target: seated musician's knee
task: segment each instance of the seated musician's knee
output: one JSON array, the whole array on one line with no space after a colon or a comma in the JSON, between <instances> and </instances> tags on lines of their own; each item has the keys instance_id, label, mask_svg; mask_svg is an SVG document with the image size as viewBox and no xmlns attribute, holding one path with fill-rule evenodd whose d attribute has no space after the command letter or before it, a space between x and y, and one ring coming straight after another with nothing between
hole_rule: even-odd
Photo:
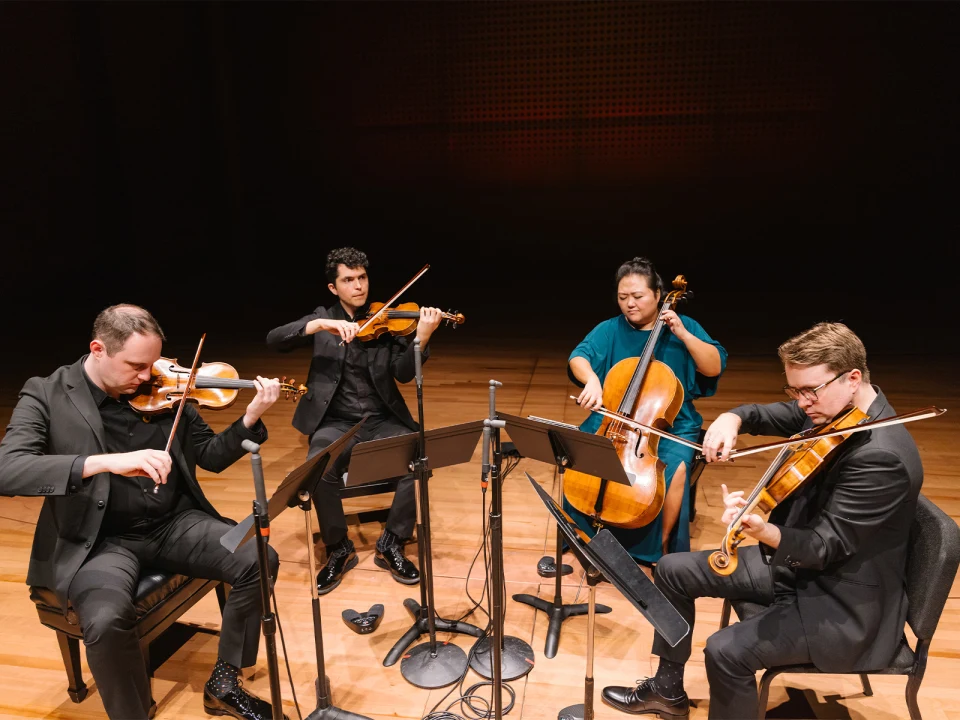
<instances>
[{"instance_id":1,"label":"seated musician's knee","mask_svg":"<svg viewBox=\"0 0 960 720\"><path fill-rule=\"evenodd\" d=\"M115 640L135 631L136 623L136 611L131 597L125 601L118 598L118 602L105 602L101 601L86 603L78 615L85 645L108 644Z\"/></svg>"},{"instance_id":2,"label":"seated musician's knee","mask_svg":"<svg viewBox=\"0 0 960 720\"><path fill-rule=\"evenodd\" d=\"M749 650L736 642L732 628L724 628L712 634L707 640L704 651L706 665L721 668L746 667L746 654Z\"/></svg>"},{"instance_id":3,"label":"seated musician's knee","mask_svg":"<svg viewBox=\"0 0 960 720\"><path fill-rule=\"evenodd\" d=\"M654 574L655 584L659 586L667 585L676 590L682 590L681 577L683 555L677 554L667 554L660 558L654 569Z\"/></svg>"}]
</instances>

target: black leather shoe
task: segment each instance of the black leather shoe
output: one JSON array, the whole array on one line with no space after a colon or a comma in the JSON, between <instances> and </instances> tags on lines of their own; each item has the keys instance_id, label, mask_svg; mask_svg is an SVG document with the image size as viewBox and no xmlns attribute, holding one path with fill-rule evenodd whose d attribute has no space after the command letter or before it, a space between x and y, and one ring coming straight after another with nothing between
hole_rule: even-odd
<instances>
[{"instance_id":1,"label":"black leather shoe","mask_svg":"<svg viewBox=\"0 0 960 720\"><path fill-rule=\"evenodd\" d=\"M689 700L685 691L679 698L666 698L660 694L652 678L647 678L634 687L609 686L602 690L602 697L605 702L622 711L633 714L654 714L661 718L686 718L689 714Z\"/></svg>"},{"instance_id":2,"label":"black leather shoe","mask_svg":"<svg viewBox=\"0 0 960 720\"><path fill-rule=\"evenodd\" d=\"M377 551L373 562L379 567L390 570L392 577L398 582L407 585L414 585L420 582L420 573L413 563L404 556L402 544L387 548L383 553Z\"/></svg>"},{"instance_id":3,"label":"black leather shoe","mask_svg":"<svg viewBox=\"0 0 960 720\"><path fill-rule=\"evenodd\" d=\"M346 553L334 552L328 559L326 564L317 575L318 594L323 595L332 591L340 584L345 573L356 566L359 561L355 551L351 550Z\"/></svg>"},{"instance_id":4,"label":"black leather shoe","mask_svg":"<svg viewBox=\"0 0 960 720\"><path fill-rule=\"evenodd\" d=\"M237 685L222 697L217 697L206 687L204 688L203 701L205 712L210 715L229 716L246 720L273 720L272 708L269 703L244 690L239 679ZM283 714L284 719L288 720L287 714Z\"/></svg>"}]
</instances>

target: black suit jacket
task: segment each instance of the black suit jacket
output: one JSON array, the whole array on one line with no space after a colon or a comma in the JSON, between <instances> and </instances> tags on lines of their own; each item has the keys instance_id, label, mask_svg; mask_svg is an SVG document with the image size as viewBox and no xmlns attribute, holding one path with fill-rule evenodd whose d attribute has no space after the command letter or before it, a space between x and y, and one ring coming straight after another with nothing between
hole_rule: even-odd
<instances>
[{"instance_id":1,"label":"black suit jacket","mask_svg":"<svg viewBox=\"0 0 960 720\"><path fill-rule=\"evenodd\" d=\"M23 387L0 447L0 494L7 496L41 496L45 498L36 528L26 584L46 587L53 590L65 612L69 586L96 541L108 504L110 488L110 473L101 473L81 481L71 482L71 468L78 457L106 453L100 413L82 373L83 357L77 363L62 367L46 378L31 377ZM212 472L220 472L245 454L240 442L246 438L262 443L266 438L266 429L261 423L250 431L239 420L218 435L205 423L194 406L189 403L184 409L171 450L171 456L181 472L184 490L190 494L199 508L217 518L224 520L205 497L196 478L196 465Z\"/></svg>"},{"instance_id":2,"label":"black suit jacket","mask_svg":"<svg viewBox=\"0 0 960 720\"><path fill-rule=\"evenodd\" d=\"M794 570L798 604L813 663L823 672L865 671L886 667L895 655L904 632L907 609L905 587L908 540L924 475L920 457L913 439L903 425L855 433L834 451L823 470L771 511L770 522L780 527L781 539L778 549L761 546L767 561ZM732 411L743 419L741 432L788 437L812 425L795 401L765 405L744 405ZM874 386L879 394L867 412L872 421L896 414L881 391Z\"/></svg>"},{"instance_id":3,"label":"black suit jacket","mask_svg":"<svg viewBox=\"0 0 960 720\"><path fill-rule=\"evenodd\" d=\"M339 302L329 308L319 307L312 313L295 321L271 330L265 339L269 348L285 353L298 347L312 345L313 351L307 384L308 391L298 402L292 425L302 433L309 436L319 427L328 409L343 372L347 346L340 346L339 336L322 331L311 336L305 335L306 324L315 319L349 319ZM375 340L368 341L352 340L362 344L366 351L372 380L380 398L394 416L413 431L419 430L396 383L407 383L415 378L414 349L412 339L386 334ZM421 359L424 363L429 356L429 345L421 351Z\"/></svg>"}]
</instances>

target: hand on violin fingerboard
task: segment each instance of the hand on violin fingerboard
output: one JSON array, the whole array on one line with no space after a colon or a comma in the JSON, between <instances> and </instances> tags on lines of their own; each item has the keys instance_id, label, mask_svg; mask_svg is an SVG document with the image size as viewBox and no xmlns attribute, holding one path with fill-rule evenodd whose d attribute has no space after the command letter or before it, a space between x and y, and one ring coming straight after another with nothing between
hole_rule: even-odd
<instances>
[{"instance_id":1,"label":"hand on violin fingerboard","mask_svg":"<svg viewBox=\"0 0 960 720\"><path fill-rule=\"evenodd\" d=\"M257 390L256 395L248 405L243 418L243 424L248 429L252 428L257 422L263 413L278 400L280 391L280 383L278 378L265 378L258 375L254 382Z\"/></svg>"},{"instance_id":2,"label":"hand on violin fingerboard","mask_svg":"<svg viewBox=\"0 0 960 720\"><path fill-rule=\"evenodd\" d=\"M442 319L442 311L437 308L429 307L420 307L420 317L417 327L417 337L420 339L421 347L427 343L433 333L439 326Z\"/></svg>"}]
</instances>

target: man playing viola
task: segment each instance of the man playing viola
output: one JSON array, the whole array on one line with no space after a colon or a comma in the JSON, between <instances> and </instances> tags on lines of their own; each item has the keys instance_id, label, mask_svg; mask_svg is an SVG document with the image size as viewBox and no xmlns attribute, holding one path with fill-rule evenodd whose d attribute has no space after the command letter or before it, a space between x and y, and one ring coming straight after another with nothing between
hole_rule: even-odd
<instances>
[{"instance_id":1,"label":"man playing viola","mask_svg":"<svg viewBox=\"0 0 960 720\"><path fill-rule=\"evenodd\" d=\"M415 376L413 341L387 333L366 342L356 337L369 303L368 260L366 254L349 246L330 251L326 261L327 288L338 300L330 307L320 306L306 316L268 332L267 347L283 352L307 345L314 349L307 384L309 391L299 402L292 425L310 438L307 458L316 456L363 418L367 419L332 466L311 489L328 560L317 576L318 593L327 594L340 584L345 574L359 563L354 544L348 536L340 492L353 445L359 442L416 432L418 428L396 384L410 382ZM412 586L420 581L419 571L404 554L404 544L412 535L416 520L416 501L413 474L400 478L383 532L377 541L374 564L390 571L395 581ZM442 320L439 308L421 308L415 337L419 337L423 362L429 357L428 341Z\"/></svg>"},{"instance_id":2,"label":"man playing viola","mask_svg":"<svg viewBox=\"0 0 960 720\"><path fill-rule=\"evenodd\" d=\"M737 567L728 577L715 573L707 563L711 551L665 555L655 569L655 584L693 627L696 597L719 597L768 605L763 613L720 630L707 639L704 662L710 687L710 718L756 717L758 697L755 672L775 666L813 663L822 672L863 672L888 666L901 646L908 600L904 591L908 540L924 475L919 453L909 431L898 425L854 433L832 452L821 470L775 507L767 520L752 512L741 517L743 532L760 543L739 549ZM863 343L849 328L839 323L821 323L780 345L779 354L784 364L789 402L743 405L721 415L709 426L703 444L707 461L727 461L740 433L788 437L827 422L854 406L875 420L894 416L894 410L878 387L870 384ZM686 718L690 705L683 687L683 669L691 653L691 632L674 648L656 633L652 652L661 658L656 675L633 687L606 687L602 698L624 712ZM730 493L723 484L726 527L746 504L741 491Z\"/></svg>"},{"instance_id":3,"label":"man playing viola","mask_svg":"<svg viewBox=\"0 0 960 720\"><path fill-rule=\"evenodd\" d=\"M169 454L165 449L173 427L173 413L142 417L127 401L151 376L154 363L160 359L164 336L155 318L143 308L127 304L108 307L95 320L89 354L45 378L33 377L25 383L0 447L0 493L9 496L43 496L26 583L53 590L67 618L75 617L82 631L88 662L109 717L115 720L145 720L156 711L136 629L135 593L143 569L223 581L233 588L224 607L217 664L204 688L203 701L206 712L251 720L271 720L271 706L240 686L239 668L255 665L259 645L261 612L259 570L255 543L249 541L232 554L219 541L231 526L206 499L196 477L196 465L210 472L222 472L246 453L240 445L245 438L262 444L268 435L260 417L279 397L278 379L257 378L257 392L242 417L221 433L214 433L191 404L185 405ZM268 547L270 570L275 577L280 562L275 551Z\"/></svg>"}]
</instances>

